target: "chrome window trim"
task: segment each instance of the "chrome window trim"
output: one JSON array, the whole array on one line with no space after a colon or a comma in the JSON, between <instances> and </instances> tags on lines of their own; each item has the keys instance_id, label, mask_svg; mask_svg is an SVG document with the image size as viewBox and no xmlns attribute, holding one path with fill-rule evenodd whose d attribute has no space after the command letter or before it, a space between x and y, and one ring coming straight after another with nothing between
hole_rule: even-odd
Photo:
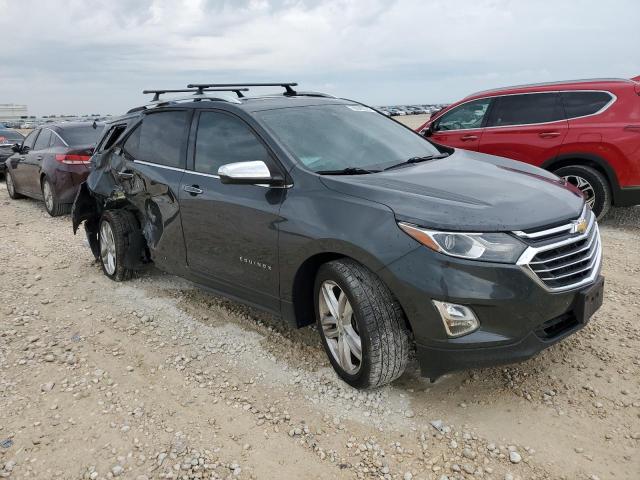
<instances>
[{"instance_id":1,"label":"chrome window trim","mask_svg":"<svg viewBox=\"0 0 640 480\"><path fill-rule=\"evenodd\" d=\"M69 144L55 131L47 127L44 127L49 130L54 134L63 142L64 146L69 147Z\"/></svg>"},{"instance_id":2,"label":"chrome window trim","mask_svg":"<svg viewBox=\"0 0 640 480\"><path fill-rule=\"evenodd\" d=\"M441 115L438 119L457 108L468 103L478 100L491 99L496 99L501 97L519 95L526 95L551 93L583 92L590 93L588 92L606 93L611 96L611 100L599 110L594 113L586 115L561 119L547 122L543 122L524 124L496 126L490 126L453 130L443 130L442 132L459 132L476 130L483 130L504 128L519 127L543 125L547 125L560 122L566 122L578 119L594 116L603 113L608 109L616 102L618 97L613 93L607 90L583 89L575 90L559 90L516 93L493 95L471 99L463 102L454 107ZM435 133L441 132L437 131Z\"/></svg>"},{"instance_id":3,"label":"chrome window trim","mask_svg":"<svg viewBox=\"0 0 640 480\"><path fill-rule=\"evenodd\" d=\"M133 163L135 163L155 167L186 173L197 175L205 177L214 178L219 180L220 177L217 175L198 172L191 170L174 167L167 166L151 162L139 160L133 160ZM261 187L266 188L291 188L294 184L288 184L280 186L275 186L264 184L252 184L252 185Z\"/></svg>"}]
</instances>

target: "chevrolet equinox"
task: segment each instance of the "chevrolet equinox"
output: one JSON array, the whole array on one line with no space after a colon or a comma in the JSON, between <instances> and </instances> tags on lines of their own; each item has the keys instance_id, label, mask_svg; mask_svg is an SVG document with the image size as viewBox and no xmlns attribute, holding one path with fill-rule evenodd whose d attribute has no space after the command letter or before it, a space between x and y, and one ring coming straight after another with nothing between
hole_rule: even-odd
<instances>
[{"instance_id":1,"label":"chevrolet equinox","mask_svg":"<svg viewBox=\"0 0 640 480\"><path fill-rule=\"evenodd\" d=\"M140 265L151 262L163 270L188 279L212 291L271 312L297 328L316 322L327 356L339 376L355 388L383 386L403 374L413 344L423 376L434 379L447 372L524 360L582 328L602 303L601 244L596 220L577 187L540 168L503 158L436 145L374 109L357 102L318 93L297 91L289 84L189 85L186 90L145 91L156 94L152 102L108 123L92 157L92 172L79 190L73 209L74 232L83 221L91 249L108 277L116 281L127 280ZM249 86L283 86L285 93L248 97L243 94ZM159 96L182 91L190 94L167 101Z\"/></svg>"}]
</instances>

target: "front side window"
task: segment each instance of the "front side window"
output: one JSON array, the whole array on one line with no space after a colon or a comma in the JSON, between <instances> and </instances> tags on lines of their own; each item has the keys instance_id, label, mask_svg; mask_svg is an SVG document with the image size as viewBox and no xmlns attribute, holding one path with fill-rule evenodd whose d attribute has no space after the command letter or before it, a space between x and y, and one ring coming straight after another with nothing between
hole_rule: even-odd
<instances>
[{"instance_id":1,"label":"front side window","mask_svg":"<svg viewBox=\"0 0 640 480\"><path fill-rule=\"evenodd\" d=\"M307 168L313 171L338 170L349 168L360 168L370 170L385 168L413 157L421 157L440 154L438 150L424 138L385 116L361 105L348 105L342 104L293 107L261 111L256 114L261 123L284 145L292 156Z\"/></svg>"},{"instance_id":2,"label":"front side window","mask_svg":"<svg viewBox=\"0 0 640 480\"><path fill-rule=\"evenodd\" d=\"M488 98L468 102L452 109L437 120L434 126L434 131L443 131L481 128L486 113L491 100Z\"/></svg>"},{"instance_id":3,"label":"front side window","mask_svg":"<svg viewBox=\"0 0 640 480\"><path fill-rule=\"evenodd\" d=\"M565 111L568 119L595 114L604 108L613 98L608 92L561 92L561 96Z\"/></svg>"},{"instance_id":4,"label":"front side window","mask_svg":"<svg viewBox=\"0 0 640 480\"><path fill-rule=\"evenodd\" d=\"M219 167L228 163L262 160L268 163L269 155L266 149L246 124L241 120L233 116L218 112L201 112L197 132L195 154L195 171L202 173L217 174Z\"/></svg>"},{"instance_id":5,"label":"front side window","mask_svg":"<svg viewBox=\"0 0 640 480\"><path fill-rule=\"evenodd\" d=\"M25 139L23 143L23 148L26 147L29 149L32 149L36 140L38 134L40 130L35 130L30 133Z\"/></svg>"},{"instance_id":6,"label":"front side window","mask_svg":"<svg viewBox=\"0 0 640 480\"><path fill-rule=\"evenodd\" d=\"M179 168L184 168L185 151L188 115L188 111L166 111L146 115L143 120L130 135L123 146L125 153L134 159L146 161L161 165Z\"/></svg>"},{"instance_id":7,"label":"front side window","mask_svg":"<svg viewBox=\"0 0 640 480\"><path fill-rule=\"evenodd\" d=\"M536 93L534 94L506 95L496 98L487 126L492 127L524 125L553 122L564 119L564 114L560 102L558 93Z\"/></svg>"},{"instance_id":8,"label":"front side window","mask_svg":"<svg viewBox=\"0 0 640 480\"><path fill-rule=\"evenodd\" d=\"M43 150L48 148L50 143L52 132L46 128L41 130L41 132L37 139L33 148L33 150L38 151Z\"/></svg>"}]
</instances>

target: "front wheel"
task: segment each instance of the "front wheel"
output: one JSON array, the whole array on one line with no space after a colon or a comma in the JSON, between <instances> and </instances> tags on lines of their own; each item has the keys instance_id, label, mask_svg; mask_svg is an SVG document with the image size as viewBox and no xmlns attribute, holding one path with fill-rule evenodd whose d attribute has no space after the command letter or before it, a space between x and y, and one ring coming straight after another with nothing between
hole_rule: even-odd
<instances>
[{"instance_id":1,"label":"front wheel","mask_svg":"<svg viewBox=\"0 0 640 480\"><path fill-rule=\"evenodd\" d=\"M19 199L24 197L20 194L16 192L15 185L12 174L7 170L5 174L6 184L8 193L10 198L13 199Z\"/></svg>"},{"instance_id":2,"label":"front wheel","mask_svg":"<svg viewBox=\"0 0 640 480\"><path fill-rule=\"evenodd\" d=\"M404 371L408 361L409 337L403 312L398 302L383 282L372 272L360 264L350 259L343 259L325 263L319 270L315 284L315 300L316 318L323 345L333 367L340 377L347 383L356 388L378 387L389 383L400 376Z\"/></svg>"},{"instance_id":3,"label":"front wheel","mask_svg":"<svg viewBox=\"0 0 640 480\"><path fill-rule=\"evenodd\" d=\"M611 193L608 181L605 176L593 168L581 165L571 165L558 169L554 173L563 178L569 183L577 187L582 193L585 199L585 203L590 207L598 219L603 218L609 210L611 206Z\"/></svg>"}]
</instances>

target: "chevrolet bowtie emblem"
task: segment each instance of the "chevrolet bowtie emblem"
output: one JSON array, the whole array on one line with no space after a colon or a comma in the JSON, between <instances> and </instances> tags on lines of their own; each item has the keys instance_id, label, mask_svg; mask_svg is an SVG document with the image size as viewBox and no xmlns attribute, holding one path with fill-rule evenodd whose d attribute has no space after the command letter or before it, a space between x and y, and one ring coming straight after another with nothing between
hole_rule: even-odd
<instances>
[{"instance_id":1,"label":"chevrolet bowtie emblem","mask_svg":"<svg viewBox=\"0 0 640 480\"><path fill-rule=\"evenodd\" d=\"M584 218L580 218L580 219L572 221L572 228L571 232L574 233L580 233L580 234L584 233L587 229L588 224L586 219Z\"/></svg>"}]
</instances>

